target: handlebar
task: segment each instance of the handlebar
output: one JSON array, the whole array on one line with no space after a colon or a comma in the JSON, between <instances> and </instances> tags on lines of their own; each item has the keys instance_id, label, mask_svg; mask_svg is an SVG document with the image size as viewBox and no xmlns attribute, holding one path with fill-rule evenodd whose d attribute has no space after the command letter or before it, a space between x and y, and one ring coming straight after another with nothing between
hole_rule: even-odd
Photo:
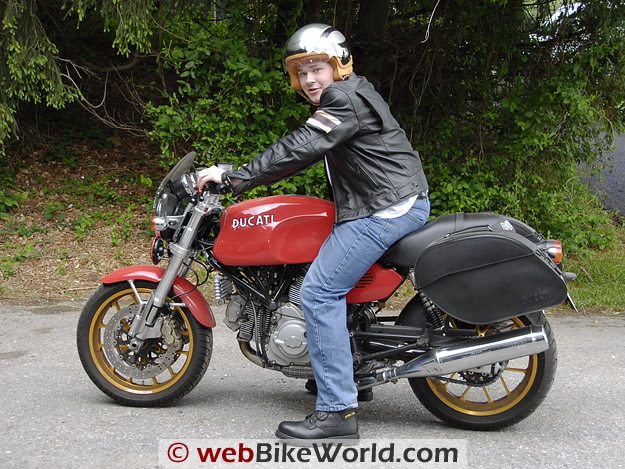
<instances>
[{"instance_id":1,"label":"handlebar","mask_svg":"<svg viewBox=\"0 0 625 469\"><path fill-rule=\"evenodd\" d=\"M231 184L225 183L216 183L210 182L205 185L205 192L212 194L219 194L224 195L229 193L233 190Z\"/></svg>"},{"instance_id":2,"label":"handlebar","mask_svg":"<svg viewBox=\"0 0 625 469\"><path fill-rule=\"evenodd\" d=\"M228 193L233 191L233 185L230 179L226 176L224 171L221 176L222 179L220 183L214 182L209 182L203 185L205 187L198 187L196 184L196 193L199 194L206 193L214 195L224 195ZM195 175L196 183L199 178L199 174L202 169L198 168Z\"/></svg>"}]
</instances>

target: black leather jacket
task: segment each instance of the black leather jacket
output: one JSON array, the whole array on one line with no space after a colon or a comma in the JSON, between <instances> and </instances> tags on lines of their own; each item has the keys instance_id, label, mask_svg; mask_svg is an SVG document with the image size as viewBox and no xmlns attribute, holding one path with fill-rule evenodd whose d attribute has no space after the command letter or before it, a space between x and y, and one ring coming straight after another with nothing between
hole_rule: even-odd
<instances>
[{"instance_id":1,"label":"black leather jacket","mask_svg":"<svg viewBox=\"0 0 625 469\"><path fill-rule=\"evenodd\" d=\"M303 126L278 141L249 163L234 171L228 171L223 175L233 182L235 196L260 185L272 184L317 162L326 157L336 210L336 221L340 222L367 216L409 197L427 190L428 186L418 154L412 147L405 134L391 114L388 105L365 78L352 74L347 80L335 82L323 91L318 109Z\"/></svg>"}]
</instances>

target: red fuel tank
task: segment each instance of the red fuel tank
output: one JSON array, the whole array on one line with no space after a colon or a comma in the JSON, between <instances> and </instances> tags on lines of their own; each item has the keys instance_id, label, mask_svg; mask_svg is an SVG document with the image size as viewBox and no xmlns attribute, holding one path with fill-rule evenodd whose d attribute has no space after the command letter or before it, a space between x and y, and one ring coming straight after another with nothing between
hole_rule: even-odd
<instances>
[{"instance_id":1,"label":"red fuel tank","mask_svg":"<svg viewBox=\"0 0 625 469\"><path fill-rule=\"evenodd\" d=\"M332 202L312 197L292 195L281 195L249 200L229 206L222 217L220 231L213 250L215 256L221 263L231 266L297 264L311 263L317 255L322 244L330 233L335 219L335 209Z\"/></svg>"}]
</instances>

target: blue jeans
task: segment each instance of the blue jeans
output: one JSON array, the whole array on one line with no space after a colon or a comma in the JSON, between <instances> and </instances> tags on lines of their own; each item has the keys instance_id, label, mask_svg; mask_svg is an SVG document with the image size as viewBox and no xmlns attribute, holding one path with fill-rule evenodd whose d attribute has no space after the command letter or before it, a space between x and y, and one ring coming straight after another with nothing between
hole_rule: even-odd
<instances>
[{"instance_id":1,"label":"blue jeans","mask_svg":"<svg viewBox=\"0 0 625 469\"><path fill-rule=\"evenodd\" d=\"M323 244L317 257L308 270L301 291L302 304L305 315L309 353L318 391L315 410L326 411L338 411L357 406L357 390L353 375L353 362L346 317L346 295L367 271L395 241L422 227L429 216L430 206L428 198L417 200L409 212L397 218L388 219L372 216L344 222L334 225L332 232Z\"/></svg>"}]
</instances>

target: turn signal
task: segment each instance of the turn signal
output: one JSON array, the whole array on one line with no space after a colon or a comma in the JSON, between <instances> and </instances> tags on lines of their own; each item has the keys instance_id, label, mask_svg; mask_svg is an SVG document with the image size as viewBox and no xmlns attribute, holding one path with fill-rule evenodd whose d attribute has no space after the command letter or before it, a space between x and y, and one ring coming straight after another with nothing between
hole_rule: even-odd
<instances>
[{"instance_id":1,"label":"turn signal","mask_svg":"<svg viewBox=\"0 0 625 469\"><path fill-rule=\"evenodd\" d=\"M545 251L554 262L557 265L561 264L563 257L563 251L562 244L560 240L549 240L540 244L539 247Z\"/></svg>"},{"instance_id":2,"label":"turn signal","mask_svg":"<svg viewBox=\"0 0 625 469\"><path fill-rule=\"evenodd\" d=\"M152 230L160 232L167 228L167 223L165 218L159 217L155 217L151 219L150 225Z\"/></svg>"}]
</instances>

